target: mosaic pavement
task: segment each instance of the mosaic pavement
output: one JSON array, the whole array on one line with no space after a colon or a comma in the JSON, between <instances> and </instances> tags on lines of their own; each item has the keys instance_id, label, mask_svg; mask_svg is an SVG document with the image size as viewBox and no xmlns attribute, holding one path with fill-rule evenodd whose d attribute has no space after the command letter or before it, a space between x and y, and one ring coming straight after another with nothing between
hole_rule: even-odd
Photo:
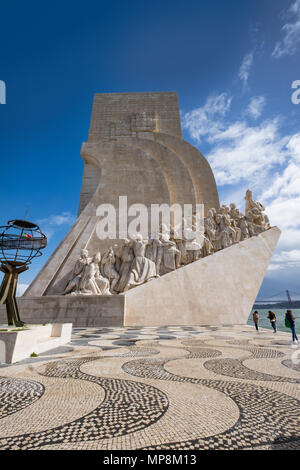
<instances>
[{"instance_id":1,"label":"mosaic pavement","mask_svg":"<svg viewBox=\"0 0 300 470\"><path fill-rule=\"evenodd\" d=\"M228 326L218 327L101 328L74 328L71 344L14 365L0 367L0 449L96 449L100 450L151 449L207 450L230 449L300 449L300 392L300 349L292 348L290 334L278 332L275 336L270 330L261 330L259 334L250 326Z\"/></svg>"}]
</instances>

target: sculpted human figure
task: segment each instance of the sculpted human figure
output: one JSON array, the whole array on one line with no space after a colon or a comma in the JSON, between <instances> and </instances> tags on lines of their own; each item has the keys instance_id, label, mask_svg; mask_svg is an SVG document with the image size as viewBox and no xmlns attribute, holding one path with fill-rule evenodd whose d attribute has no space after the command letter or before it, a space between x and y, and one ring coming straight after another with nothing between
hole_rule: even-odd
<instances>
[{"instance_id":1,"label":"sculpted human figure","mask_svg":"<svg viewBox=\"0 0 300 470\"><path fill-rule=\"evenodd\" d=\"M156 263L157 258L158 254L158 250L161 245L159 238L152 238L154 239L150 239L148 244L146 247L145 256L149 259L155 263Z\"/></svg>"},{"instance_id":2,"label":"sculpted human figure","mask_svg":"<svg viewBox=\"0 0 300 470\"><path fill-rule=\"evenodd\" d=\"M87 265L85 267L82 274L79 286L79 290L81 294L90 294L98 295L102 294L96 282L95 277L97 271L98 261L99 257L98 259L97 253L93 258L91 262Z\"/></svg>"},{"instance_id":3,"label":"sculpted human figure","mask_svg":"<svg viewBox=\"0 0 300 470\"><path fill-rule=\"evenodd\" d=\"M231 216L229 207L225 205L223 205L224 211L224 217L226 218L226 222L230 244L230 245L236 243L238 239L240 231L238 227L236 225L234 220Z\"/></svg>"},{"instance_id":4,"label":"sculpted human figure","mask_svg":"<svg viewBox=\"0 0 300 470\"><path fill-rule=\"evenodd\" d=\"M245 199L246 201L245 214L250 210L254 209L252 208L256 208L259 209L262 213L265 209L264 206L259 202L257 202L253 200L252 191L248 189L246 192Z\"/></svg>"},{"instance_id":5,"label":"sculpted human figure","mask_svg":"<svg viewBox=\"0 0 300 470\"><path fill-rule=\"evenodd\" d=\"M149 259L145 256L146 247L149 243L149 240L143 240L142 234L138 234L132 243L134 258L131 266L129 278L125 291L133 287L144 283L148 281L157 277L156 266L154 262Z\"/></svg>"},{"instance_id":6,"label":"sculpted human figure","mask_svg":"<svg viewBox=\"0 0 300 470\"><path fill-rule=\"evenodd\" d=\"M237 225L241 231L241 234L240 241L242 241L249 238L250 234L249 233L248 223L246 219L246 218L239 209L236 209L236 217Z\"/></svg>"},{"instance_id":7,"label":"sculpted human figure","mask_svg":"<svg viewBox=\"0 0 300 470\"><path fill-rule=\"evenodd\" d=\"M234 203L230 203L230 207L229 214L232 219L236 220L237 214L237 209L235 204Z\"/></svg>"},{"instance_id":8,"label":"sculpted human figure","mask_svg":"<svg viewBox=\"0 0 300 470\"><path fill-rule=\"evenodd\" d=\"M216 221L216 212L215 208L211 208L208 212L207 216L204 220L204 223L205 235L209 242L212 246L212 250L210 247L209 249L210 253L209 254L213 251L217 250L217 231L218 227ZM206 251L208 247L208 245L207 244Z\"/></svg>"},{"instance_id":9,"label":"sculpted human figure","mask_svg":"<svg viewBox=\"0 0 300 470\"><path fill-rule=\"evenodd\" d=\"M176 238L176 243L180 252L181 258L181 264L185 265L197 260L203 256L203 250L204 245L208 250L211 246L211 243L209 242L208 237L205 231L205 226L206 222L205 219L198 219L196 214L192 214L191 222L189 222L183 217L183 225L184 229L182 237L181 236L182 240Z\"/></svg>"},{"instance_id":10,"label":"sculpted human figure","mask_svg":"<svg viewBox=\"0 0 300 470\"><path fill-rule=\"evenodd\" d=\"M247 217L248 212L254 210L253 215L258 221L258 213L260 212L262 217L260 218L261 223L258 223L259 226L264 227L265 230L269 229L270 227L269 219L267 215L263 213L265 211L265 207L259 202L253 200L252 196L252 192L251 190L247 190L245 197L246 202L245 213Z\"/></svg>"},{"instance_id":11,"label":"sculpted human figure","mask_svg":"<svg viewBox=\"0 0 300 470\"><path fill-rule=\"evenodd\" d=\"M180 253L180 265L184 265L187 264L187 255L186 244L186 240L182 237L180 238L176 238L175 240L176 246Z\"/></svg>"},{"instance_id":12,"label":"sculpted human figure","mask_svg":"<svg viewBox=\"0 0 300 470\"><path fill-rule=\"evenodd\" d=\"M255 207L250 211L248 211L247 215L247 219L251 220L253 227L254 234L258 234L261 233L266 230L270 226L266 225L264 214L257 208Z\"/></svg>"},{"instance_id":13,"label":"sculpted human figure","mask_svg":"<svg viewBox=\"0 0 300 470\"><path fill-rule=\"evenodd\" d=\"M238 226L238 223L236 219L231 219L231 228L232 228L234 232L231 233L232 243L238 243L240 240L241 242L241 230Z\"/></svg>"},{"instance_id":14,"label":"sculpted human figure","mask_svg":"<svg viewBox=\"0 0 300 470\"><path fill-rule=\"evenodd\" d=\"M110 295L111 293L109 289L110 288L109 281L109 280L101 275L100 270L101 255L100 252L99 252L94 255L93 260L95 269L94 276L94 280L99 290L101 295Z\"/></svg>"},{"instance_id":15,"label":"sculpted human figure","mask_svg":"<svg viewBox=\"0 0 300 470\"><path fill-rule=\"evenodd\" d=\"M237 209L235 204L231 202L228 214L229 218L230 217L232 232L229 234L233 243L238 243L241 239L241 229L239 226L239 222L238 209Z\"/></svg>"},{"instance_id":16,"label":"sculpted human figure","mask_svg":"<svg viewBox=\"0 0 300 470\"><path fill-rule=\"evenodd\" d=\"M110 287L110 291L113 292L115 291L115 287L119 280L120 276L115 268L115 262L116 260L114 252L111 246L104 254L103 254L100 265L100 271L103 277L107 278L109 281Z\"/></svg>"},{"instance_id":17,"label":"sculpted human figure","mask_svg":"<svg viewBox=\"0 0 300 470\"><path fill-rule=\"evenodd\" d=\"M163 249L162 252L162 259L160 267L160 274L165 274L174 270L180 267L180 250L177 249L175 241L170 239L170 236L166 234L162 234L161 239L161 245Z\"/></svg>"},{"instance_id":18,"label":"sculpted human figure","mask_svg":"<svg viewBox=\"0 0 300 470\"><path fill-rule=\"evenodd\" d=\"M262 228L264 230L262 231L269 229L270 227L268 216L262 212L256 207L252 209L254 224Z\"/></svg>"},{"instance_id":19,"label":"sculpted human figure","mask_svg":"<svg viewBox=\"0 0 300 470\"><path fill-rule=\"evenodd\" d=\"M187 251L187 262L188 264L193 262L196 261L201 258L202 254L203 244L202 245L200 244L195 240L192 241L187 243L186 249Z\"/></svg>"},{"instance_id":20,"label":"sculpted human figure","mask_svg":"<svg viewBox=\"0 0 300 470\"><path fill-rule=\"evenodd\" d=\"M79 291L80 287L81 278L84 268L91 262L91 258L88 257L88 251L84 249L82 249L80 258L77 260L73 269L70 281L68 282L64 291L63 294L64 295L68 294L75 291Z\"/></svg>"},{"instance_id":21,"label":"sculpted human figure","mask_svg":"<svg viewBox=\"0 0 300 470\"><path fill-rule=\"evenodd\" d=\"M230 218L227 213L226 208L227 207L222 206L219 210L216 217L216 220L218 228L218 232L217 239L218 243L217 248L220 250L228 247L232 244L231 241L230 235L231 235L233 231L235 233L230 225L231 221Z\"/></svg>"},{"instance_id":22,"label":"sculpted human figure","mask_svg":"<svg viewBox=\"0 0 300 470\"><path fill-rule=\"evenodd\" d=\"M246 219L248 227L249 235L251 237L256 235L257 233L255 229L254 218L254 216L252 210L248 210L248 211L246 214Z\"/></svg>"},{"instance_id":23,"label":"sculpted human figure","mask_svg":"<svg viewBox=\"0 0 300 470\"><path fill-rule=\"evenodd\" d=\"M115 260L114 264L114 268L119 274L120 270L122 262L121 258L122 254L122 245L117 244L116 243L112 249L114 253Z\"/></svg>"},{"instance_id":24,"label":"sculpted human figure","mask_svg":"<svg viewBox=\"0 0 300 470\"><path fill-rule=\"evenodd\" d=\"M129 279L131 264L134 258L133 253L132 245L129 239L124 239L122 247L120 251L120 256L121 264L119 272L119 280L116 289L119 292L123 292L126 287L128 283Z\"/></svg>"},{"instance_id":25,"label":"sculpted human figure","mask_svg":"<svg viewBox=\"0 0 300 470\"><path fill-rule=\"evenodd\" d=\"M181 223L174 227L174 228L171 232L170 236L170 240L175 242L176 246L180 253L180 259L178 256L180 266L181 265L186 265L188 262L187 256L186 243L187 243L183 232L184 232L184 217L181 222Z\"/></svg>"},{"instance_id":26,"label":"sculpted human figure","mask_svg":"<svg viewBox=\"0 0 300 470\"><path fill-rule=\"evenodd\" d=\"M205 237L204 242L202 246L201 257L205 257L210 255L213 254L214 250L214 247L212 243L208 237Z\"/></svg>"}]
</instances>

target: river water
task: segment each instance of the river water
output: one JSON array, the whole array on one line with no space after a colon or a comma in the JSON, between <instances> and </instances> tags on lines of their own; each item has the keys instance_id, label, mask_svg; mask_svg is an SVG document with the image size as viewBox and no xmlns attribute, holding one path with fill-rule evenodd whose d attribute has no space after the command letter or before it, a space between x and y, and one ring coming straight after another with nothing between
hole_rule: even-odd
<instances>
[{"instance_id":1,"label":"river water","mask_svg":"<svg viewBox=\"0 0 300 470\"><path fill-rule=\"evenodd\" d=\"M278 330L291 333L291 330L285 326L285 317L286 309L278 309L274 308L270 309L275 313L277 320L276 324ZM257 309L259 316L259 327L273 330L269 320L267 317L268 313L268 309L266 310L261 309ZM296 320L296 332L300 334L300 309L291 309L294 316ZM252 310L248 320L248 325L254 325L252 317L253 310Z\"/></svg>"}]
</instances>

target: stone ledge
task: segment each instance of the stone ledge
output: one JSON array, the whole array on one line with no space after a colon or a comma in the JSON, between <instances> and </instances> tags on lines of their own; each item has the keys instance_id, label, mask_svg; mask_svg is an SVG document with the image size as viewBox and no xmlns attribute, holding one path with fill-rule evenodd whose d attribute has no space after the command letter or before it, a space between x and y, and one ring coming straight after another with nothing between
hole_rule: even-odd
<instances>
[{"instance_id":1,"label":"stone ledge","mask_svg":"<svg viewBox=\"0 0 300 470\"><path fill-rule=\"evenodd\" d=\"M86 295L74 296L52 296L30 297L19 297L17 300L20 312L21 318L26 324L48 323L59 323L72 322L74 327L103 326L124 326L125 297L122 295L100 296L94 295L90 296ZM0 308L0 323L4 325L7 321L5 305Z\"/></svg>"},{"instance_id":2,"label":"stone ledge","mask_svg":"<svg viewBox=\"0 0 300 470\"><path fill-rule=\"evenodd\" d=\"M12 327L2 327L7 329L7 331L0 331L0 363L5 363L9 364L17 362L21 360L29 358L32 353L39 354L69 343L71 339L72 323L57 324L53 324L38 325L32 325L27 329L21 329L18 331Z\"/></svg>"}]
</instances>

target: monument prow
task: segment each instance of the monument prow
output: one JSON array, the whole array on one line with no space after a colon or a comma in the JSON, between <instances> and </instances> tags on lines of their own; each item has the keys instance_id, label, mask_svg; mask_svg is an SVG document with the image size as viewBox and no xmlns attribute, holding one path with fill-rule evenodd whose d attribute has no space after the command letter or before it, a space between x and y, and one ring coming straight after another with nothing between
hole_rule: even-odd
<instances>
[{"instance_id":1,"label":"monument prow","mask_svg":"<svg viewBox=\"0 0 300 470\"><path fill-rule=\"evenodd\" d=\"M215 179L209 163L197 148L182 139L180 117L177 96L174 92L161 93L95 94L88 141L82 145L81 154L85 165L77 220L20 300L25 320L29 323L46 322L72 322L74 326L136 326L228 324L246 324L280 234L280 229L271 227L263 205L253 200L251 191L247 190L245 213L241 212L234 203L220 206ZM121 235L121 216L120 198L126 198L126 207L141 206L150 214L153 206L171 206L202 208L202 230L197 227L197 209L190 217L194 239L190 239L185 230L178 235L177 226L172 220L165 231L166 224L160 223L155 236L138 233ZM115 212L116 229L115 236L100 237L98 230L103 214L99 216L99 207L110 206ZM185 227L187 219L181 215L180 224ZM126 217L126 229L130 225Z\"/></svg>"}]
</instances>

